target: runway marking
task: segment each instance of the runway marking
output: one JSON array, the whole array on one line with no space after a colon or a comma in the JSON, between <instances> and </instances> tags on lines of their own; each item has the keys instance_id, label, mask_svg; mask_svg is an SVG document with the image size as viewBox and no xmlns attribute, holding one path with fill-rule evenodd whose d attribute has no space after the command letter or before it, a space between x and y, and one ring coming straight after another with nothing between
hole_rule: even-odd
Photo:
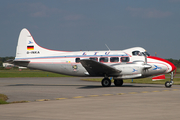
<instances>
[{"instance_id":1,"label":"runway marking","mask_svg":"<svg viewBox=\"0 0 180 120\"><path fill-rule=\"evenodd\" d=\"M161 90L165 92L168 91L170 90L168 90Z\"/></svg>"},{"instance_id":2,"label":"runway marking","mask_svg":"<svg viewBox=\"0 0 180 120\"><path fill-rule=\"evenodd\" d=\"M137 94L137 92L131 92L128 94Z\"/></svg>"},{"instance_id":3,"label":"runway marking","mask_svg":"<svg viewBox=\"0 0 180 120\"><path fill-rule=\"evenodd\" d=\"M144 92L140 92L143 93L150 93L147 91L142 91Z\"/></svg>"},{"instance_id":4,"label":"runway marking","mask_svg":"<svg viewBox=\"0 0 180 120\"><path fill-rule=\"evenodd\" d=\"M124 95L126 93L117 93L117 95Z\"/></svg>"},{"instance_id":5,"label":"runway marking","mask_svg":"<svg viewBox=\"0 0 180 120\"><path fill-rule=\"evenodd\" d=\"M154 92L161 92L159 91L151 91Z\"/></svg>"},{"instance_id":6,"label":"runway marking","mask_svg":"<svg viewBox=\"0 0 180 120\"><path fill-rule=\"evenodd\" d=\"M39 99L34 101L40 101L38 102L45 101L50 101L50 99Z\"/></svg>"},{"instance_id":7,"label":"runway marking","mask_svg":"<svg viewBox=\"0 0 180 120\"><path fill-rule=\"evenodd\" d=\"M88 97L96 97L100 95L98 95L88 95Z\"/></svg>"},{"instance_id":8,"label":"runway marking","mask_svg":"<svg viewBox=\"0 0 180 120\"><path fill-rule=\"evenodd\" d=\"M102 94L102 96L110 96L115 94Z\"/></svg>"},{"instance_id":9,"label":"runway marking","mask_svg":"<svg viewBox=\"0 0 180 120\"><path fill-rule=\"evenodd\" d=\"M75 98L84 98L84 96L75 96L77 97L72 97Z\"/></svg>"},{"instance_id":10,"label":"runway marking","mask_svg":"<svg viewBox=\"0 0 180 120\"><path fill-rule=\"evenodd\" d=\"M172 91L178 91L180 89L172 89Z\"/></svg>"},{"instance_id":11,"label":"runway marking","mask_svg":"<svg viewBox=\"0 0 180 120\"><path fill-rule=\"evenodd\" d=\"M56 98L56 100L62 100L67 99L69 98Z\"/></svg>"}]
</instances>

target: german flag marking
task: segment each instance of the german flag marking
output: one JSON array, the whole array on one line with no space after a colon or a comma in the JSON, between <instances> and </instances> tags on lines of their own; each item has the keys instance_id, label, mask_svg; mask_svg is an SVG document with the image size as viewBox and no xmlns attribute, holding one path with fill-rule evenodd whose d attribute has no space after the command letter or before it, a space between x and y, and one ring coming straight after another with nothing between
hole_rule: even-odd
<instances>
[{"instance_id":1,"label":"german flag marking","mask_svg":"<svg viewBox=\"0 0 180 120\"><path fill-rule=\"evenodd\" d=\"M34 50L34 46L27 46L27 50Z\"/></svg>"}]
</instances>

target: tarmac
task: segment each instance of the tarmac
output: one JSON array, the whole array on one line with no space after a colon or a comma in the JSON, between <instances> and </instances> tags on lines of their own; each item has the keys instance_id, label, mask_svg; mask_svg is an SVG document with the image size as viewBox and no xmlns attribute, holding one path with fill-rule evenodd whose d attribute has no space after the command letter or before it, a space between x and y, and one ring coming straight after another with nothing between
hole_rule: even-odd
<instances>
[{"instance_id":1,"label":"tarmac","mask_svg":"<svg viewBox=\"0 0 180 120\"><path fill-rule=\"evenodd\" d=\"M9 101L20 100L26 100L31 102L25 103L18 103L12 104L0 105L0 119L3 120L73 120L71 119L80 120L88 120L92 119L99 120L107 120L111 119L116 120L116 119L131 120L133 119L138 120L170 120L168 119L179 120L180 118L180 107L179 103L180 99L180 85L175 85L171 88L165 88L164 85L138 84L126 84L122 87L116 87L114 86L106 88L102 87L99 82L92 82L82 81L78 78L13 78L0 78L0 90L2 94L7 94L11 96Z\"/></svg>"}]
</instances>

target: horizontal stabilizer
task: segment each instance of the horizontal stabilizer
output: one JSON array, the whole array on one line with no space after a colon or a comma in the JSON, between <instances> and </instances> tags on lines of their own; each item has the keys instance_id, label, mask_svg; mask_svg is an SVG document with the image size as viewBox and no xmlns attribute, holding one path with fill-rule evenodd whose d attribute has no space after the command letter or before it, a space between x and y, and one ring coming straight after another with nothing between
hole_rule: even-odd
<instances>
[{"instance_id":1,"label":"horizontal stabilizer","mask_svg":"<svg viewBox=\"0 0 180 120\"><path fill-rule=\"evenodd\" d=\"M30 61L26 60L15 60L14 59L13 64L18 66L27 67Z\"/></svg>"},{"instance_id":2,"label":"horizontal stabilizer","mask_svg":"<svg viewBox=\"0 0 180 120\"><path fill-rule=\"evenodd\" d=\"M5 63L13 64L14 59L7 59L9 60L5 61Z\"/></svg>"},{"instance_id":3,"label":"horizontal stabilizer","mask_svg":"<svg viewBox=\"0 0 180 120\"><path fill-rule=\"evenodd\" d=\"M152 81L163 80L165 79L165 75L164 74L162 75L156 76L152 78Z\"/></svg>"},{"instance_id":4,"label":"horizontal stabilizer","mask_svg":"<svg viewBox=\"0 0 180 120\"><path fill-rule=\"evenodd\" d=\"M83 66L91 76L101 76L108 75L106 76L113 75L120 75L118 74L122 71L115 69L117 68L112 67L102 63L98 62L94 60L84 59L85 60L80 60L80 61Z\"/></svg>"}]
</instances>

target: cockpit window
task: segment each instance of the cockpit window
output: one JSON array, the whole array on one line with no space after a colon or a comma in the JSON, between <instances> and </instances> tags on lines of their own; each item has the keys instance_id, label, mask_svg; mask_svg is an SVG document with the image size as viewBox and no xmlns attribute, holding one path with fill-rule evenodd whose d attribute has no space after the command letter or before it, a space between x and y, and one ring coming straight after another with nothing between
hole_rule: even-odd
<instances>
[{"instance_id":1,"label":"cockpit window","mask_svg":"<svg viewBox=\"0 0 180 120\"><path fill-rule=\"evenodd\" d=\"M143 52L143 54L147 55L145 56L149 56L151 55L147 52Z\"/></svg>"},{"instance_id":2,"label":"cockpit window","mask_svg":"<svg viewBox=\"0 0 180 120\"><path fill-rule=\"evenodd\" d=\"M142 56L142 53L139 51L133 51L132 54L134 56Z\"/></svg>"},{"instance_id":3,"label":"cockpit window","mask_svg":"<svg viewBox=\"0 0 180 120\"><path fill-rule=\"evenodd\" d=\"M129 62L129 57L121 57L121 62Z\"/></svg>"}]
</instances>

